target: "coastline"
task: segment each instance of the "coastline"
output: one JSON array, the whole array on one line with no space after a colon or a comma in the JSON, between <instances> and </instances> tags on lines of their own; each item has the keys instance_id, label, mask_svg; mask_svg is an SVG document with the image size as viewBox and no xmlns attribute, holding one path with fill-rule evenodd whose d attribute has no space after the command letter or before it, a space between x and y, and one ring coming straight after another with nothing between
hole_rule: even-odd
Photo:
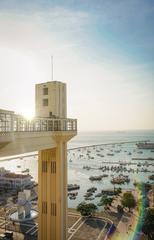
<instances>
[{"instance_id":1,"label":"coastline","mask_svg":"<svg viewBox=\"0 0 154 240\"><path fill-rule=\"evenodd\" d=\"M138 141L121 141L123 142L119 141L121 142L104 143L97 144L87 145L81 146L70 148L67 149L67 151L75 150L80 149L89 148L103 146L113 145L122 144L137 143L138 143ZM29 154L21 154L17 156L16 154L14 158L13 156L6 158L1 157L3 158L0 158L0 160L1 162L6 161L14 160L16 159L28 157L38 156L38 153L31 154L31 153ZM143 142L147 141L147 142L150 140L143 140L139 141L139 142Z\"/></svg>"}]
</instances>

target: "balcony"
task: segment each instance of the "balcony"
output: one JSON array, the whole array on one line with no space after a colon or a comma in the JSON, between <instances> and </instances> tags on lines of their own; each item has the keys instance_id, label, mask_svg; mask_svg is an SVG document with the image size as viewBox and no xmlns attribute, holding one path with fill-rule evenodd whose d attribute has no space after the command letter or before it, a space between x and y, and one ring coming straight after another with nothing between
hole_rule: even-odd
<instances>
[{"instance_id":1,"label":"balcony","mask_svg":"<svg viewBox=\"0 0 154 240\"><path fill-rule=\"evenodd\" d=\"M33 118L32 120L28 120L20 115L14 114L14 112L4 111L6 110L0 110L0 157L7 156L29 152L56 147L56 142L57 136L64 140L64 138L69 140L77 134L77 119L72 119L66 118L68 119L54 118Z\"/></svg>"},{"instance_id":2,"label":"balcony","mask_svg":"<svg viewBox=\"0 0 154 240\"><path fill-rule=\"evenodd\" d=\"M17 115L11 112L0 112L0 135L5 135L5 133L18 132L39 132L58 131L77 131L77 121L76 119L72 119L66 118L68 119L52 118L33 118L32 120L28 120L22 116L21 115Z\"/></svg>"}]
</instances>

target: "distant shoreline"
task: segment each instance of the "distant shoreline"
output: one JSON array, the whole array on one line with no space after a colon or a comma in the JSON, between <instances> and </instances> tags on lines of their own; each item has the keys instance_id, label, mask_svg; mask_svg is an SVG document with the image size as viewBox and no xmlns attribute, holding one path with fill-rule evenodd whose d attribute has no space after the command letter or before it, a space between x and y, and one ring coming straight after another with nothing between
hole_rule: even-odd
<instances>
[{"instance_id":1,"label":"distant shoreline","mask_svg":"<svg viewBox=\"0 0 154 240\"><path fill-rule=\"evenodd\" d=\"M111 145L120 144L133 143L144 142L148 141L147 142L150 140L143 140L141 141L126 141L118 142L108 143L96 144L81 146L78 147L68 148L67 151L79 149L88 148L100 146L104 146ZM8 161L17 159L22 158L20 159L27 157L39 156L38 155L38 153L35 154L23 155L22 154L18 156L13 157L5 158L0 159L0 162Z\"/></svg>"},{"instance_id":2,"label":"distant shoreline","mask_svg":"<svg viewBox=\"0 0 154 240\"><path fill-rule=\"evenodd\" d=\"M109 143L95 144L82 146L71 148L67 149L69 150L72 150L84 148L91 147L103 146L110 145L120 144L133 143L149 142L149 140L144 140L140 141L129 141L115 142Z\"/></svg>"}]
</instances>

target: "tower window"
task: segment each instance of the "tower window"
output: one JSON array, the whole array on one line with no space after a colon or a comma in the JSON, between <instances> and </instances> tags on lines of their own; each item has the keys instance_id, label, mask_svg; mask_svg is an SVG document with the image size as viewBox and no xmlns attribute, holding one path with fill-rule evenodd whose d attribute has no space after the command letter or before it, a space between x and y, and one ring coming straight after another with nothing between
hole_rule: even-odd
<instances>
[{"instance_id":1,"label":"tower window","mask_svg":"<svg viewBox=\"0 0 154 240\"><path fill-rule=\"evenodd\" d=\"M48 88L43 88L43 95L48 95Z\"/></svg>"},{"instance_id":2,"label":"tower window","mask_svg":"<svg viewBox=\"0 0 154 240\"><path fill-rule=\"evenodd\" d=\"M43 99L43 106L48 106L48 99Z\"/></svg>"}]
</instances>

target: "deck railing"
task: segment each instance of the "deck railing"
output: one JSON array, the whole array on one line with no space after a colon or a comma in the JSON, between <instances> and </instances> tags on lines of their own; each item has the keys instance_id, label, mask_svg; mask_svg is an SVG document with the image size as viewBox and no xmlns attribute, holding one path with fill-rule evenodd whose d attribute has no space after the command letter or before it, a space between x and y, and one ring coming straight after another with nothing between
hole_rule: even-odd
<instances>
[{"instance_id":1,"label":"deck railing","mask_svg":"<svg viewBox=\"0 0 154 240\"><path fill-rule=\"evenodd\" d=\"M66 118L67 119L55 118L33 118L32 120L28 120L25 118L23 116L10 113L0 112L0 133L11 132L33 132L52 131L77 131L77 121L76 119L72 119Z\"/></svg>"}]
</instances>

